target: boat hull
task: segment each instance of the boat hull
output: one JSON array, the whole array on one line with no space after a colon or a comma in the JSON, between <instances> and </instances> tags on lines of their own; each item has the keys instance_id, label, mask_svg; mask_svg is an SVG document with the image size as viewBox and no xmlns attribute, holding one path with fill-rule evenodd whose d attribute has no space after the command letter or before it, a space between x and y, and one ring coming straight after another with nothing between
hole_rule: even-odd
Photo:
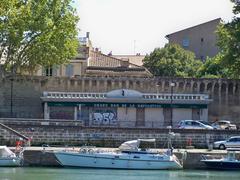
<instances>
[{"instance_id":1,"label":"boat hull","mask_svg":"<svg viewBox=\"0 0 240 180\"><path fill-rule=\"evenodd\" d=\"M202 162L204 162L208 168L215 169L231 169L235 170L233 169L239 170L240 168L240 161L230 161L214 160L202 160Z\"/></svg>"},{"instance_id":2,"label":"boat hull","mask_svg":"<svg viewBox=\"0 0 240 180\"><path fill-rule=\"evenodd\" d=\"M121 169L174 169L180 169L183 167L177 161L173 159L171 160L166 160L161 156L156 156L154 157L153 155L145 158L139 158L139 156L125 154L127 155L120 155L114 154L116 155L100 154L84 154L78 153L60 152L56 152L54 153L59 162L62 166L71 167L77 167L96 168L100 168ZM152 158L152 160L150 159L148 158Z\"/></svg>"},{"instance_id":3,"label":"boat hull","mask_svg":"<svg viewBox=\"0 0 240 180\"><path fill-rule=\"evenodd\" d=\"M21 159L16 157L12 158L13 157L7 158L8 157L4 158L0 158L0 167L16 167L21 165Z\"/></svg>"}]
</instances>

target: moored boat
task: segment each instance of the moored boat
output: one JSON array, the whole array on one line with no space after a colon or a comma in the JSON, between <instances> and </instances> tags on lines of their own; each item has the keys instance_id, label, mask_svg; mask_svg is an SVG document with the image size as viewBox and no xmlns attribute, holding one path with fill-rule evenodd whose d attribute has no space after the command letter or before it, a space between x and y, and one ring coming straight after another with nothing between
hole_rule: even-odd
<instances>
[{"instance_id":1,"label":"moored boat","mask_svg":"<svg viewBox=\"0 0 240 180\"><path fill-rule=\"evenodd\" d=\"M101 152L95 148L87 148L89 147L81 148L78 152L74 151L55 151L54 153L57 159L62 166L69 167L79 167L98 168L121 169L146 169L144 170L151 169L181 169L182 165L175 155L173 154L171 149L169 149L164 153L160 153L148 150L141 150L139 147L140 142L144 141L151 142L155 142L155 139L139 139L137 140L128 141L122 144L117 151L111 152Z\"/></svg>"},{"instance_id":2,"label":"moored boat","mask_svg":"<svg viewBox=\"0 0 240 180\"><path fill-rule=\"evenodd\" d=\"M4 146L0 146L0 167L13 167L20 166L22 161L21 153L18 155L20 156L18 156L9 149L8 147Z\"/></svg>"},{"instance_id":3,"label":"moored boat","mask_svg":"<svg viewBox=\"0 0 240 180\"><path fill-rule=\"evenodd\" d=\"M216 158L218 157L214 157L207 155L209 156L203 156L203 160L202 158L201 162L205 163L208 168L214 169L218 169L235 170L240 170L240 157L238 153L240 153L240 148L228 148L227 151L227 155L224 157Z\"/></svg>"}]
</instances>

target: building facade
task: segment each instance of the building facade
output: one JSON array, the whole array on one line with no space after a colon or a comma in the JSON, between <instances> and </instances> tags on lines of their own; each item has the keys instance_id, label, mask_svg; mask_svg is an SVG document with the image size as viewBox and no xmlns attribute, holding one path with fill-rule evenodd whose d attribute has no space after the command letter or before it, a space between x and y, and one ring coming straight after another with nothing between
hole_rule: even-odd
<instances>
[{"instance_id":1,"label":"building facade","mask_svg":"<svg viewBox=\"0 0 240 180\"><path fill-rule=\"evenodd\" d=\"M222 19L218 18L192 27L185 29L166 35L166 37L169 41L170 44L177 44L181 45L184 49L189 50L195 53L197 59L199 59L203 61L208 57L212 57L216 55L219 51L219 49L216 44L217 42L217 37L216 33L217 27Z\"/></svg>"},{"instance_id":2,"label":"building facade","mask_svg":"<svg viewBox=\"0 0 240 180\"><path fill-rule=\"evenodd\" d=\"M123 127L132 127L165 128L168 126L176 127L179 121L185 119L203 120L208 121L208 105L211 100L209 99L208 95L200 94L180 94L158 93L142 93L136 90L124 89L118 89L103 93L95 93L59 92L44 92L41 98L44 105L44 119L54 119L75 120L82 121L85 126L100 126Z\"/></svg>"},{"instance_id":3,"label":"building facade","mask_svg":"<svg viewBox=\"0 0 240 180\"><path fill-rule=\"evenodd\" d=\"M141 66L143 65L143 60L145 57L145 55L140 55L142 54L138 53L135 55L114 55L112 56L118 59L124 59L122 60L126 59L130 61L129 62L136 65Z\"/></svg>"},{"instance_id":4,"label":"building facade","mask_svg":"<svg viewBox=\"0 0 240 180\"><path fill-rule=\"evenodd\" d=\"M86 36L79 39L81 45L78 50L78 54L75 58L71 59L68 63L60 65L56 65L49 67L39 67L35 75L42 76L68 77L89 76L109 76L107 75L116 76L122 76L123 73L128 76L141 77L151 77L152 75L146 68L135 64L130 62L129 58L125 59L119 57L119 58L113 56L109 54L109 55L104 54L97 48L93 48L89 37L89 33L87 33ZM143 58L140 56L136 56L138 60Z\"/></svg>"}]
</instances>

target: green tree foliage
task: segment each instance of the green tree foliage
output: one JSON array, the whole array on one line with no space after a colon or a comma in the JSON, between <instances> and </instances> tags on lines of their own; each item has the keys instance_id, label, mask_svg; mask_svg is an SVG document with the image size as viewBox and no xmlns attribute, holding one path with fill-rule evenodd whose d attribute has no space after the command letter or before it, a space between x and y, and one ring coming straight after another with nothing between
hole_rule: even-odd
<instances>
[{"instance_id":1,"label":"green tree foliage","mask_svg":"<svg viewBox=\"0 0 240 180\"><path fill-rule=\"evenodd\" d=\"M157 48L151 53L145 57L143 61L146 68L148 68L151 73L156 76L167 76L172 77L170 76L183 77L195 77L197 71L202 64L202 62L198 60L195 60L195 56L192 52L184 50L180 45L174 44L168 44L163 48Z\"/></svg>"},{"instance_id":2,"label":"green tree foliage","mask_svg":"<svg viewBox=\"0 0 240 180\"><path fill-rule=\"evenodd\" d=\"M210 58L208 56L206 60L199 69L197 73L197 77L208 78L228 78L232 75L229 73L229 69L225 67L222 63L222 61L223 55L220 53L215 56L216 57Z\"/></svg>"},{"instance_id":3,"label":"green tree foliage","mask_svg":"<svg viewBox=\"0 0 240 180\"><path fill-rule=\"evenodd\" d=\"M234 4L233 12L236 15L231 22L225 24L221 24L218 29L217 31L218 37L218 45L220 48L223 55L222 60L222 64L229 69L229 73L235 78L240 78L240 16L239 18L240 12L240 1L238 0L231 0Z\"/></svg>"},{"instance_id":4,"label":"green tree foliage","mask_svg":"<svg viewBox=\"0 0 240 180\"><path fill-rule=\"evenodd\" d=\"M15 71L21 69L33 70L35 68L40 65L45 66L49 66L55 64L61 64L65 62L76 54L78 44L77 35L78 31L76 26L79 19L73 7L71 7L71 0L1 0L0 7L0 57L6 68L13 67Z\"/></svg>"}]
</instances>

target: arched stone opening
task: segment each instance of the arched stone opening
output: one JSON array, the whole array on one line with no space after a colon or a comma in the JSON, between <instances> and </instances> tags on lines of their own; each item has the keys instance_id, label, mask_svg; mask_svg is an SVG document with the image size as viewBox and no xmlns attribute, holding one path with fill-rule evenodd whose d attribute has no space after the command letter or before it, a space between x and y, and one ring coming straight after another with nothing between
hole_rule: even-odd
<instances>
[{"instance_id":1,"label":"arched stone opening","mask_svg":"<svg viewBox=\"0 0 240 180\"><path fill-rule=\"evenodd\" d=\"M192 92L191 91L191 84L192 83L188 82L187 81L185 91L188 93Z\"/></svg>"},{"instance_id":2,"label":"arched stone opening","mask_svg":"<svg viewBox=\"0 0 240 180\"><path fill-rule=\"evenodd\" d=\"M226 94L226 90L227 86L226 83L223 83L221 86L221 94Z\"/></svg>"},{"instance_id":3,"label":"arched stone opening","mask_svg":"<svg viewBox=\"0 0 240 180\"><path fill-rule=\"evenodd\" d=\"M228 86L228 93L229 95L233 95L233 83L229 83Z\"/></svg>"},{"instance_id":4,"label":"arched stone opening","mask_svg":"<svg viewBox=\"0 0 240 180\"><path fill-rule=\"evenodd\" d=\"M200 89L199 92L202 93L205 91L205 83L201 83L200 85Z\"/></svg>"},{"instance_id":5,"label":"arched stone opening","mask_svg":"<svg viewBox=\"0 0 240 180\"><path fill-rule=\"evenodd\" d=\"M140 88L140 81L136 81L136 88Z\"/></svg>"},{"instance_id":6,"label":"arched stone opening","mask_svg":"<svg viewBox=\"0 0 240 180\"><path fill-rule=\"evenodd\" d=\"M134 89L133 85L133 81L131 79L129 82L129 89Z\"/></svg>"},{"instance_id":7,"label":"arched stone opening","mask_svg":"<svg viewBox=\"0 0 240 180\"><path fill-rule=\"evenodd\" d=\"M107 80L107 90L111 90L112 88L112 84L111 80Z\"/></svg>"},{"instance_id":8,"label":"arched stone opening","mask_svg":"<svg viewBox=\"0 0 240 180\"><path fill-rule=\"evenodd\" d=\"M212 90L212 83L208 83L207 86L207 90L208 92Z\"/></svg>"},{"instance_id":9,"label":"arched stone opening","mask_svg":"<svg viewBox=\"0 0 240 180\"><path fill-rule=\"evenodd\" d=\"M235 87L235 94L240 94L239 89L239 84L236 84Z\"/></svg>"},{"instance_id":10,"label":"arched stone opening","mask_svg":"<svg viewBox=\"0 0 240 180\"><path fill-rule=\"evenodd\" d=\"M126 85L126 81L122 81L122 88L126 89L127 88Z\"/></svg>"},{"instance_id":11,"label":"arched stone opening","mask_svg":"<svg viewBox=\"0 0 240 180\"><path fill-rule=\"evenodd\" d=\"M196 93L198 92L198 84L195 82L193 85L193 92Z\"/></svg>"},{"instance_id":12,"label":"arched stone opening","mask_svg":"<svg viewBox=\"0 0 240 180\"><path fill-rule=\"evenodd\" d=\"M99 82L99 89L101 92L105 91L104 88L104 82L105 81L101 80Z\"/></svg>"},{"instance_id":13,"label":"arched stone opening","mask_svg":"<svg viewBox=\"0 0 240 180\"><path fill-rule=\"evenodd\" d=\"M214 94L217 94L219 91L219 83L216 83L214 86Z\"/></svg>"},{"instance_id":14,"label":"arched stone opening","mask_svg":"<svg viewBox=\"0 0 240 180\"><path fill-rule=\"evenodd\" d=\"M183 92L184 88L184 82L180 82L178 88L179 91L182 92Z\"/></svg>"},{"instance_id":15,"label":"arched stone opening","mask_svg":"<svg viewBox=\"0 0 240 180\"><path fill-rule=\"evenodd\" d=\"M87 79L85 79L84 85L84 87L85 85L84 90L87 91L90 89L89 86L89 80Z\"/></svg>"},{"instance_id":16,"label":"arched stone opening","mask_svg":"<svg viewBox=\"0 0 240 180\"><path fill-rule=\"evenodd\" d=\"M164 88L164 92L165 92L169 93L170 91L170 82L169 81L165 81Z\"/></svg>"}]
</instances>

